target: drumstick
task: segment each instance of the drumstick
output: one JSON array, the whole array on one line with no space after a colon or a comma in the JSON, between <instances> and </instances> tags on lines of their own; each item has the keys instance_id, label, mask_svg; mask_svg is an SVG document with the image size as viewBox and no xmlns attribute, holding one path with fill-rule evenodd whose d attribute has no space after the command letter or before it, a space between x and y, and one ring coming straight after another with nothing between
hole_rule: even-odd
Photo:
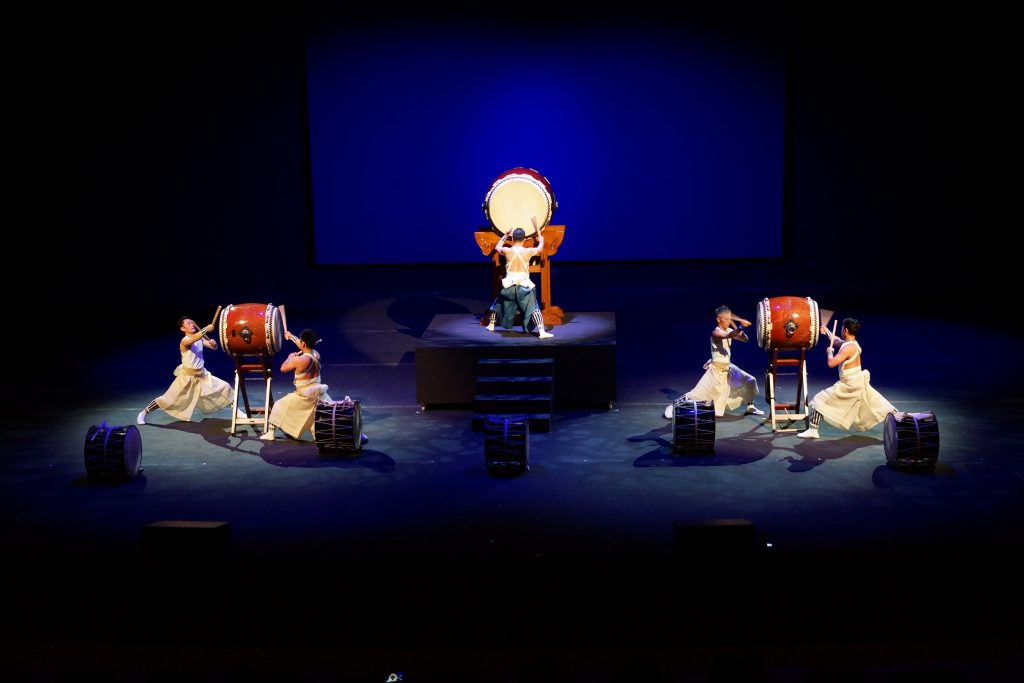
<instances>
[{"instance_id":1,"label":"drumstick","mask_svg":"<svg viewBox=\"0 0 1024 683\"><path fill-rule=\"evenodd\" d=\"M284 329L285 337L291 339L295 341L294 335L289 332L286 320L286 315L285 306L282 304L277 307L280 313L282 321L282 326Z\"/></svg>"},{"instance_id":2,"label":"drumstick","mask_svg":"<svg viewBox=\"0 0 1024 683\"><path fill-rule=\"evenodd\" d=\"M831 348L834 347L836 326L837 320L834 319L832 329L830 336L830 343L829 347Z\"/></svg>"},{"instance_id":3,"label":"drumstick","mask_svg":"<svg viewBox=\"0 0 1024 683\"><path fill-rule=\"evenodd\" d=\"M211 324L215 329L217 324L220 313L222 309L222 306L218 306L213 317ZM203 338L209 339L209 338L204 330L203 334Z\"/></svg>"},{"instance_id":4,"label":"drumstick","mask_svg":"<svg viewBox=\"0 0 1024 683\"><path fill-rule=\"evenodd\" d=\"M819 309L821 325L827 327L829 322L831 321L835 312L827 309Z\"/></svg>"},{"instance_id":5,"label":"drumstick","mask_svg":"<svg viewBox=\"0 0 1024 683\"><path fill-rule=\"evenodd\" d=\"M282 326L285 332L288 333L288 327L286 319L286 314L285 307L283 304L277 306L281 316L282 322Z\"/></svg>"}]
</instances>

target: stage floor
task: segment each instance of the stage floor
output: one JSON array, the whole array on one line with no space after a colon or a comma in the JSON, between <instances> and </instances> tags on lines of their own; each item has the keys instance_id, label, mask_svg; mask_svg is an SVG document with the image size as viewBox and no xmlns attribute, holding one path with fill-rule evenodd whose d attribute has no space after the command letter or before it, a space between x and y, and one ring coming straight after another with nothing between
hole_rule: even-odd
<instances>
[{"instance_id":1,"label":"stage floor","mask_svg":"<svg viewBox=\"0 0 1024 683\"><path fill-rule=\"evenodd\" d=\"M877 389L903 411L935 411L943 440L934 472L900 472L886 466L881 427L850 435L826 427L816 442L771 432L758 417L731 414L717 421L715 455L674 456L663 406L696 383L707 354L707 311L687 311L653 329L648 312L615 311L618 398L613 408L555 411L550 433L530 436L531 470L515 478L495 478L484 469L482 440L465 409L423 410L415 397L415 356L431 328L476 334L492 345L567 344L582 327L558 326L554 341L486 333L469 317L487 303L439 295L429 298L383 297L305 321L323 332L324 378L334 395L360 399L369 445L357 457L322 457L309 440L262 442L251 428L231 435L228 410L185 424L158 412L141 428L144 472L124 485L96 485L85 478L82 443L91 424L131 424L136 413L171 382L178 337L163 330L134 344L100 352L61 384L59 400L37 400L29 413L5 425L2 488L6 579L17 588L4 609L3 631L13 667L50 642L67 645L51 669L70 666L88 641L100 652L118 644L128 667L141 665L155 642L194 657L195 669L225 675L205 648L257 650L270 661L295 663L290 653L311 648L307 661L329 668L328 651L342 647L366 667L398 652L440 681L441 651L488 652L512 667L548 651L564 666L563 653L599 652L587 661L644 651L683 681L704 681L708 659L722 647L739 647L777 657L773 681L799 680L827 649L836 666L852 666L859 656L881 671L903 647L981 674L1002 662L1018 663L1020 628L995 619L1024 606L1019 576L1024 469L1021 407L1012 378L982 378L976 369L947 365L949 354L968 353L974 341L955 321L914 321L914 329L948 331L950 342L938 346L885 344L908 326L906 318L876 310L865 315L865 361ZM231 542L220 553L147 556L140 535L146 524L168 520L228 522ZM729 558L673 544L673 524L746 519L756 528L756 548ZM735 348L736 363L760 379L766 354L751 343ZM810 359L811 394L835 380L820 352ZM230 359L222 353L207 355L212 373L231 381ZM423 320L395 315L412 308L446 311ZM274 395L290 392L289 378L275 373ZM608 680L584 667L575 669L579 681ZM691 663L677 659L684 643ZM520 681L511 674L484 680Z\"/></svg>"}]
</instances>

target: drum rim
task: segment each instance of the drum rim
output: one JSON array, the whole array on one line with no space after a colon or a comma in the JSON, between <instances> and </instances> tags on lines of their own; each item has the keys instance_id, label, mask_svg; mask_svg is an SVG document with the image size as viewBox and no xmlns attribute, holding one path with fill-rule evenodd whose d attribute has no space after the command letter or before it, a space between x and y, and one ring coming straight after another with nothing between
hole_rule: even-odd
<instances>
[{"instance_id":1,"label":"drum rim","mask_svg":"<svg viewBox=\"0 0 1024 683\"><path fill-rule=\"evenodd\" d=\"M528 179L537 185L545 197L546 201L546 215L539 228L543 229L549 225L554 213L558 207L558 202L550 182L546 177L535 169L519 166L508 170L498 175L491 183L482 203L482 209L492 229L498 234L507 235L517 227L522 227L526 233L526 237L534 237L538 231L534 229L532 225L514 226L505 231L496 224L490 210L491 199L497 189L513 179Z\"/></svg>"}]
</instances>

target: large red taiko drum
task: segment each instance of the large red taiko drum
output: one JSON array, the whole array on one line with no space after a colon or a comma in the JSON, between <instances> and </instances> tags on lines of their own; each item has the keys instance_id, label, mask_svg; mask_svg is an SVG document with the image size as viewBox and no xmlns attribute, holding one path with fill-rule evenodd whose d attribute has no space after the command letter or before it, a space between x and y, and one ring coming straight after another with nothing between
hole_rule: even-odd
<instances>
[{"instance_id":1,"label":"large red taiko drum","mask_svg":"<svg viewBox=\"0 0 1024 683\"><path fill-rule=\"evenodd\" d=\"M283 336L282 325L278 309L274 304L255 303L227 305L220 316L219 329L220 342L224 351L232 355L252 356L257 355L273 355L281 349Z\"/></svg>"},{"instance_id":2,"label":"large red taiko drum","mask_svg":"<svg viewBox=\"0 0 1024 683\"><path fill-rule=\"evenodd\" d=\"M808 349L814 347L819 339L820 315L817 302L809 297L784 296L765 299L758 303L757 320L757 337L759 346L767 350L776 349Z\"/></svg>"}]
</instances>

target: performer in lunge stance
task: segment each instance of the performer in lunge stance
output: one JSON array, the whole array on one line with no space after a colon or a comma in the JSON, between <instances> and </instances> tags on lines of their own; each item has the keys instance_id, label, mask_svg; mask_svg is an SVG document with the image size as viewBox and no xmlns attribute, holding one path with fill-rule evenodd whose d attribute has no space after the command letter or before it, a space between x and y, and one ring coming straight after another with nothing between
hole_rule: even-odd
<instances>
[{"instance_id":1,"label":"performer in lunge stance","mask_svg":"<svg viewBox=\"0 0 1024 683\"><path fill-rule=\"evenodd\" d=\"M311 430L314 422L317 403L322 400L330 403L331 399L327 393L328 385L321 382L321 355L313 348L320 341L312 329L304 329L297 338L286 330L284 338L292 340L297 345L299 350L291 353L281 366L281 372L294 372L294 381L295 391L275 402L269 417L269 429L258 438L268 441L275 441L275 432L278 427L287 435L294 439L299 439L305 430ZM365 435L361 435L362 444L368 443Z\"/></svg>"},{"instance_id":2,"label":"performer in lunge stance","mask_svg":"<svg viewBox=\"0 0 1024 683\"><path fill-rule=\"evenodd\" d=\"M232 388L228 383L214 376L206 370L203 355L204 348L215 350L219 347L215 339L206 338L205 334L215 329L212 323L200 329L194 321L187 317L180 317L177 325L184 335L179 344L181 363L174 371L175 379L165 393L152 401L137 417L137 424L145 424L147 415L158 408L179 420L189 421L196 409L206 415L230 405L232 401Z\"/></svg>"},{"instance_id":3,"label":"performer in lunge stance","mask_svg":"<svg viewBox=\"0 0 1024 683\"><path fill-rule=\"evenodd\" d=\"M540 339L550 338L554 335L546 331L543 319L543 314L537 304L535 285L529 277L529 263L531 258L543 252L544 241L542 231L537 232L538 246L531 248L524 247L525 229L517 228L511 231L513 243L511 247L503 246L510 233L505 233L494 248L506 258L506 277L502 279L502 288L490 308L490 318L487 330L494 331L496 321L507 329L513 329L516 311L521 311L523 332L531 333L535 332Z\"/></svg>"},{"instance_id":4,"label":"performer in lunge stance","mask_svg":"<svg viewBox=\"0 0 1024 683\"><path fill-rule=\"evenodd\" d=\"M713 401L716 417L722 417L726 410L733 410L746 403L745 414L764 415L763 411L754 406L753 402L758 393L757 380L731 362L731 345L733 340L744 342L750 340L741 328L750 326L750 322L733 314L727 306L722 305L715 309L717 326L711 332L711 358L704 366L705 372L695 387L681 397L686 400ZM663 414L666 419L673 419L674 403L667 406Z\"/></svg>"},{"instance_id":5,"label":"performer in lunge stance","mask_svg":"<svg viewBox=\"0 0 1024 683\"><path fill-rule=\"evenodd\" d=\"M840 429L865 431L882 422L889 413L901 413L870 385L870 373L862 368L861 359L862 350L856 339L860 324L855 318L845 318L838 338L822 324L820 331L829 337L830 342L826 351L828 367L833 368L839 366L839 381L816 394L809 405L809 428L796 435L801 438L819 438L819 427L822 416L829 423ZM842 342L837 352L835 348L837 342Z\"/></svg>"}]
</instances>

